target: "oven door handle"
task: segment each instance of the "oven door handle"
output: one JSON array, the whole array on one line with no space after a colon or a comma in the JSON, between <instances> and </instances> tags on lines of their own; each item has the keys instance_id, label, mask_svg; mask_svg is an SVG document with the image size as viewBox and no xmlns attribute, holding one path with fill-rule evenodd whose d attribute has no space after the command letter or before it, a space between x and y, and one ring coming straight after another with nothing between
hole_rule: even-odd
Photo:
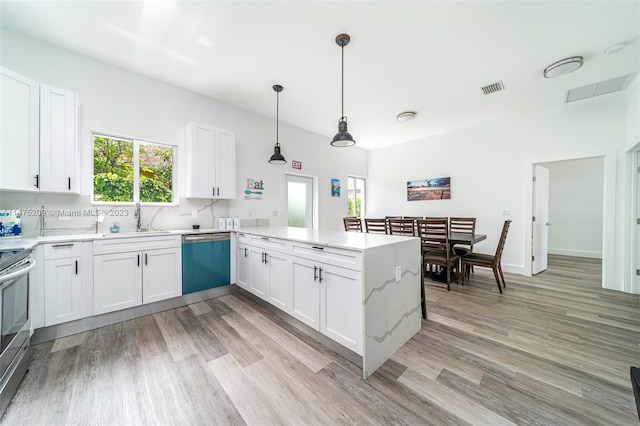
<instances>
[{"instance_id":1,"label":"oven door handle","mask_svg":"<svg viewBox=\"0 0 640 426\"><path fill-rule=\"evenodd\" d=\"M26 266L17 270L12 272L5 275L0 275L0 283L4 283L4 282L12 280L17 277L25 275L29 272L34 268L36 263L32 257L27 264L26 262Z\"/></svg>"}]
</instances>

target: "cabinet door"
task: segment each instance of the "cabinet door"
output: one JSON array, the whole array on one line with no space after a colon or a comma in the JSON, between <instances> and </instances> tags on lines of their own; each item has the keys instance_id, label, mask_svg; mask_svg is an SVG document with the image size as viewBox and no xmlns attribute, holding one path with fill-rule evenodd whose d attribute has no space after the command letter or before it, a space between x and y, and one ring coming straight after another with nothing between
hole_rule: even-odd
<instances>
[{"instance_id":1,"label":"cabinet door","mask_svg":"<svg viewBox=\"0 0 640 426\"><path fill-rule=\"evenodd\" d=\"M220 129L216 129L216 140L215 176L216 198L229 199L236 199L236 169L235 146L235 134L229 131Z\"/></svg>"},{"instance_id":2,"label":"cabinet door","mask_svg":"<svg viewBox=\"0 0 640 426\"><path fill-rule=\"evenodd\" d=\"M41 85L40 90L40 190L48 192L71 193L77 193L76 168L77 148L77 123L76 94L67 90L54 88L46 85Z\"/></svg>"},{"instance_id":3,"label":"cabinet door","mask_svg":"<svg viewBox=\"0 0 640 426\"><path fill-rule=\"evenodd\" d=\"M291 282L291 277L290 256L278 252L268 251L265 257L267 267L269 272L268 289L268 293L267 300L272 304L287 313L291 313L293 293Z\"/></svg>"},{"instance_id":4,"label":"cabinet door","mask_svg":"<svg viewBox=\"0 0 640 426\"><path fill-rule=\"evenodd\" d=\"M143 280L142 303L144 304L179 296L182 294L181 249L179 248L150 250L143 252Z\"/></svg>"},{"instance_id":5,"label":"cabinet door","mask_svg":"<svg viewBox=\"0 0 640 426\"><path fill-rule=\"evenodd\" d=\"M245 289L249 289L250 279L250 265L249 248L245 245L238 245L237 254L237 261L238 267L237 276L237 280L236 284L240 287Z\"/></svg>"},{"instance_id":6,"label":"cabinet door","mask_svg":"<svg viewBox=\"0 0 640 426\"><path fill-rule=\"evenodd\" d=\"M292 273L291 277L292 287L292 298L291 315L314 329L319 330L319 312L320 308L319 299L319 288L318 275L319 269L316 263L306 259L292 257Z\"/></svg>"},{"instance_id":7,"label":"cabinet door","mask_svg":"<svg viewBox=\"0 0 640 426\"><path fill-rule=\"evenodd\" d=\"M187 127L187 176L188 174L186 196L189 198L215 198L215 170L217 166L215 159L216 154L215 149L215 129L196 123L190 123Z\"/></svg>"},{"instance_id":8,"label":"cabinet door","mask_svg":"<svg viewBox=\"0 0 640 426\"><path fill-rule=\"evenodd\" d=\"M79 257L45 261L45 326L49 326L82 318L82 289L81 262Z\"/></svg>"},{"instance_id":9,"label":"cabinet door","mask_svg":"<svg viewBox=\"0 0 640 426\"><path fill-rule=\"evenodd\" d=\"M142 252L126 252L94 256L94 311L95 315L141 305L142 301Z\"/></svg>"},{"instance_id":10,"label":"cabinet door","mask_svg":"<svg viewBox=\"0 0 640 426\"><path fill-rule=\"evenodd\" d=\"M0 66L0 98L1 102L0 127L0 189L4 189L24 191L38 191L39 175L39 87L38 83Z\"/></svg>"},{"instance_id":11,"label":"cabinet door","mask_svg":"<svg viewBox=\"0 0 640 426\"><path fill-rule=\"evenodd\" d=\"M363 291L362 286L362 276L361 272L333 266L321 264L322 270L320 276L322 280L319 284L320 292L320 332L358 354L362 354L363 331L362 326L363 322L362 307L363 303L362 298Z\"/></svg>"},{"instance_id":12,"label":"cabinet door","mask_svg":"<svg viewBox=\"0 0 640 426\"><path fill-rule=\"evenodd\" d=\"M250 267L250 275L249 290L256 295L264 299L267 299L269 276L268 264L264 263L264 259L265 251L254 247L249 247Z\"/></svg>"}]
</instances>

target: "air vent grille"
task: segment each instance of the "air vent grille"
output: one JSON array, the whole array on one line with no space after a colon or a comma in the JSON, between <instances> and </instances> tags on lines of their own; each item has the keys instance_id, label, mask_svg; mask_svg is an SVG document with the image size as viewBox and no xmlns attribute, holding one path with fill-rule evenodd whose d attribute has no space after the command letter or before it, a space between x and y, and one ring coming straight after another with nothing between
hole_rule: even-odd
<instances>
[{"instance_id":1,"label":"air vent grille","mask_svg":"<svg viewBox=\"0 0 640 426\"><path fill-rule=\"evenodd\" d=\"M600 82L567 91L566 99L566 103L573 102L597 96L624 90L628 87L635 76L635 72L631 74Z\"/></svg>"},{"instance_id":2,"label":"air vent grille","mask_svg":"<svg viewBox=\"0 0 640 426\"><path fill-rule=\"evenodd\" d=\"M480 88L484 95L486 95L491 94L505 89L504 85L502 81L499 81L483 87Z\"/></svg>"}]
</instances>

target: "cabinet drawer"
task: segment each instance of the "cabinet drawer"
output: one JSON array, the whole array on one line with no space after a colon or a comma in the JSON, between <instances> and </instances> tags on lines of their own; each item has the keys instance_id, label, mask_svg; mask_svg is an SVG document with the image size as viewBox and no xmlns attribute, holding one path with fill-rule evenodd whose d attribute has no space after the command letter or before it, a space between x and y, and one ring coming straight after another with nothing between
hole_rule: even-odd
<instances>
[{"instance_id":1,"label":"cabinet drawer","mask_svg":"<svg viewBox=\"0 0 640 426\"><path fill-rule=\"evenodd\" d=\"M254 235L250 235L250 244L256 247L264 248L286 253L290 252L291 243L289 241L280 239L262 236Z\"/></svg>"},{"instance_id":2,"label":"cabinet drawer","mask_svg":"<svg viewBox=\"0 0 640 426\"><path fill-rule=\"evenodd\" d=\"M250 242L251 238L251 236L247 234L244 233L236 232L236 235L238 244L246 244Z\"/></svg>"},{"instance_id":3,"label":"cabinet drawer","mask_svg":"<svg viewBox=\"0 0 640 426\"><path fill-rule=\"evenodd\" d=\"M318 245L302 243L292 243L292 254L304 258L336 266L358 271L362 271L362 252L358 251L348 250Z\"/></svg>"},{"instance_id":4,"label":"cabinet drawer","mask_svg":"<svg viewBox=\"0 0 640 426\"><path fill-rule=\"evenodd\" d=\"M81 242L71 242L67 243L61 242L62 243L48 244L44 244L44 256L45 260L65 259L66 258L78 257L81 256Z\"/></svg>"},{"instance_id":5,"label":"cabinet drawer","mask_svg":"<svg viewBox=\"0 0 640 426\"><path fill-rule=\"evenodd\" d=\"M94 255L120 253L156 249L179 247L181 246L181 235L164 235L162 236L136 237L132 238L111 238L99 240L94 240Z\"/></svg>"}]
</instances>

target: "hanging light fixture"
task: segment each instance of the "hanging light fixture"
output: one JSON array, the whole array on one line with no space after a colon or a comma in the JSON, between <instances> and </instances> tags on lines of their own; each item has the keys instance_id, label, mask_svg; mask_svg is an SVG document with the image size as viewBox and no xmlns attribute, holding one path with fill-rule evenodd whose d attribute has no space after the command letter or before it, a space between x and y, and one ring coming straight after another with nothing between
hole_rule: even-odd
<instances>
[{"instance_id":1,"label":"hanging light fixture","mask_svg":"<svg viewBox=\"0 0 640 426\"><path fill-rule=\"evenodd\" d=\"M350 41L350 36L347 34L339 34L336 38L336 43L341 47L342 51L342 97L341 95L342 106L341 117L338 124L338 132L331 141L331 145L337 147L347 147L355 145L355 141L351 135L347 130L347 119L344 113L344 48Z\"/></svg>"},{"instance_id":2,"label":"hanging light fixture","mask_svg":"<svg viewBox=\"0 0 640 426\"><path fill-rule=\"evenodd\" d=\"M274 85L273 89L277 94L277 106L276 129L276 143L274 147L274 153L271 157L268 162L272 164L286 164L287 162L285 158L281 153L281 149L279 143L279 94L283 89L282 85Z\"/></svg>"}]
</instances>

